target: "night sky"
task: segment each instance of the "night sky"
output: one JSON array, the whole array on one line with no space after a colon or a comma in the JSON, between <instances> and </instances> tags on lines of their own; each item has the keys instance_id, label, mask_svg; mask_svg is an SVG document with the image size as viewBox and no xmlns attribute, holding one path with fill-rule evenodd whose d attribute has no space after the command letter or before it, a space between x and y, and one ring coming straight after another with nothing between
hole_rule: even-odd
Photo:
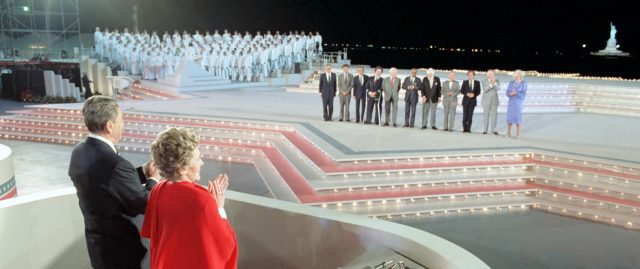
<instances>
[{"instance_id":1,"label":"night sky","mask_svg":"<svg viewBox=\"0 0 640 269\"><path fill-rule=\"evenodd\" d=\"M206 0L140 0L140 24L142 28L160 30L195 30L232 29L253 31L262 29L283 30L319 30L323 35L325 42L399 45L416 46L431 44L439 46L534 51L555 50L582 50L582 44L587 44L587 49L595 50L603 48L609 35L609 22L613 21L619 30L617 38L622 50L640 53L640 14L640 3L636 1L603 1L601 5L591 1L470 1L463 0L435 1L326 1L300 0L236 0L232 1ZM131 27L130 10L132 0L92 0L81 2L81 24L84 31L90 31L94 26Z\"/></svg>"},{"instance_id":2,"label":"night sky","mask_svg":"<svg viewBox=\"0 0 640 269\"><path fill-rule=\"evenodd\" d=\"M506 53L534 55L547 53L582 54L603 49L609 36L609 22L613 21L618 30L617 39L621 50L637 55L640 53L640 1L604 1L600 4L590 1L481 1L453 0L431 1L374 1L254 0L182 0L178 1L160 0L139 0L139 20L141 29L156 30L161 33L165 30L201 30L225 29L242 31L271 30L287 31L292 30L320 31L325 43L373 45L378 46L412 46L425 47L429 45L457 48L499 49ZM83 31L91 32L96 26L114 28L131 27L131 0L80 0L81 24ZM629 65L634 68L637 58Z\"/></svg>"}]
</instances>

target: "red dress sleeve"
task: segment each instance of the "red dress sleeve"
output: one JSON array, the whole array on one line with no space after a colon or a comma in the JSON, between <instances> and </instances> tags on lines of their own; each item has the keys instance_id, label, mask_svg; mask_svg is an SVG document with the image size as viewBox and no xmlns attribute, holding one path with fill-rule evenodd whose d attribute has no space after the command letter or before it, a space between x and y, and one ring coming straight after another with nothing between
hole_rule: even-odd
<instances>
[{"instance_id":1,"label":"red dress sleeve","mask_svg":"<svg viewBox=\"0 0 640 269\"><path fill-rule=\"evenodd\" d=\"M210 195L208 201L206 204L202 214L203 218L201 222L204 229L202 232L202 236L207 236L213 246L209 249L211 250L210 255L217 257L213 259L217 266L208 268L226 268L233 269L237 268L237 258L238 252L236 236L228 220L224 219L220 216L216 202Z\"/></svg>"}]
</instances>

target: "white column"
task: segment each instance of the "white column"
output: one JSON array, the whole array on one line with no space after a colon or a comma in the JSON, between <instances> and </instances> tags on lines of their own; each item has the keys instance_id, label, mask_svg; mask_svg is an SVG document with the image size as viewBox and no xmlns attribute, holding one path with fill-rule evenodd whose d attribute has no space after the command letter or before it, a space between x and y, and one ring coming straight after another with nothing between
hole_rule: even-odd
<instances>
[{"instance_id":1,"label":"white column","mask_svg":"<svg viewBox=\"0 0 640 269\"><path fill-rule=\"evenodd\" d=\"M56 90L54 82L54 77L55 75L53 71L45 71L43 72L44 76L45 90L47 96L57 96Z\"/></svg>"}]
</instances>

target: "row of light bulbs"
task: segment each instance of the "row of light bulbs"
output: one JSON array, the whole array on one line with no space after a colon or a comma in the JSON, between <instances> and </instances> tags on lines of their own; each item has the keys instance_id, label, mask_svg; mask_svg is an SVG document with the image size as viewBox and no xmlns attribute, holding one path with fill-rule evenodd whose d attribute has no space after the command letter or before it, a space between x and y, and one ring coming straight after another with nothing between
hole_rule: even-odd
<instances>
[{"instance_id":1,"label":"row of light bulbs","mask_svg":"<svg viewBox=\"0 0 640 269\"><path fill-rule=\"evenodd\" d=\"M376 185L356 186L352 185L348 187L337 188L333 188L332 192L334 193L355 192L353 191L372 192L384 190L406 189L413 188L444 187L459 187L465 185L492 185L503 186L506 184L520 184L525 183L529 179L518 178L516 179L488 179L478 180L460 181L438 182L432 182L399 184Z\"/></svg>"},{"instance_id":2,"label":"row of light bulbs","mask_svg":"<svg viewBox=\"0 0 640 269\"><path fill-rule=\"evenodd\" d=\"M181 117L171 116L162 116L126 113L124 116L126 121L132 119L134 120L139 119L144 120L169 121L175 124L175 122L194 124L206 124L210 125L213 124L226 125L238 127L245 127L262 128L276 130L293 130L292 127L284 125L247 122L216 120L198 119ZM51 116L56 116L51 114L64 114L75 117L81 120L81 111L73 109L63 109L39 108L34 111L23 111L18 113L25 114ZM74 118L67 117L63 120L69 120Z\"/></svg>"},{"instance_id":3,"label":"row of light bulbs","mask_svg":"<svg viewBox=\"0 0 640 269\"><path fill-rule=\"evenodd\" d=\"M158 99L162 98L167 99L183 99L184 97L179 94L159 89L141 85L136 83L137 84L133 84L133 87L136 88L144 90L149 95L154 97L158 96Z\"/></svg>"},{"instance_id":4,"label":"row of light bulbs","mask_svg":"<svg viewBox=\"0 0 640 269\"><path fill-rule=\"evenodd\" d=\"M410 213L387 214L381 215L376 215L370 216L375 219L383 218L391 221L395 217L405 218L410 217L417 217L419 218L425 216L431 217L436 216L447 216L450 214L455 214L459 215L466 214L499 212L504 210L508 211L517 210L523 211L528 209L530 205L523 204L521 205L493 206L494 207L472 207L464 209L444 209L438 210L418 211Z\"/></svg>"},{"instance_id":5,"label":"row of light bulbs","mask_svg":"<svg viewBox=\"0 0 640 269\"><path fill-rule=\"evenodd\" d=\"M499 191L501 192L493 192L489 191L483 192L473 192L461 194L428 195L407 197L391 199L392 198L354 201L346 202L348 201L341 201L332 203L310 204L316 206L320 205L322 208L326 208L330 207L337 208L343 207L343 205L349 205L356 207L361 204L366 205L370 207L378 205L384 205L392 203L398 204L405 203L414 203L418 201L443 200L464 200L482 198L488 198L512 196L530 195L535 192L534 188L529 190L521 190L509 192Z\"/></svg>"}]
</instances>

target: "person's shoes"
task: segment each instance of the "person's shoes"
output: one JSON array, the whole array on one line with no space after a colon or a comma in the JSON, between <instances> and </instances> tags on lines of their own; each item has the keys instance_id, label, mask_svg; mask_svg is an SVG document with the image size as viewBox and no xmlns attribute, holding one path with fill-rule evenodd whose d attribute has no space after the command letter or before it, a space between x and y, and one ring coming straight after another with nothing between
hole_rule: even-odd
<instances>
[{"instance_id":1,"label":"person's shoes","mask_svg":"<svg viewBox=\"0 0 640 269\"><path fill-rule=\"evenodd\" d=\"M444 132L445 130L445 132L450 130L448 129L443 129Z\"/></svg>"},{"instance_id":2,"label":"person's shoes","mask_svg":"<svg viewBox=\"0 0 640 269\"><path fill-rule=\"evenodd\" d=\"M330 118L328 118L327 121L334 121Z\"/></svg>"},{"instance_id":3,"label":"person's shoes","mask_svg":"<svg viewBox=\"0 0 640 269\"><path fill-rule=\"evenodd\" d=\"M326 118L324 118L324 121L328 121L328 119Z\"/></svg>"},{"instance_id":4,"label":"person's shoes","mask_svg":"<svg viewBox=\"0 0 640 269\"><path fill-rule=\"evenodd\" d=\"M397 126L394 122L393 127L397 127Z\"/></svg>"},{"instance_id":5,"label":"person's shoes","mask_svg":"<svg viewBox=\"0 0 640 269\"><path fill-rule=\"evenodd\" d=\"M487 133L488 132L483 132L483 135L486 135Z\"/></svg>"},{"instance_id":6,"label":"person's shoes","mask_svg":"<svg viewBox=\"0 0 640 269\"><path fill-rule=\"evenodd\" d=\"M360 123L359 119L358 121L357 119L355 123Z\"/></svg>"},{"instance_id":7,"label":"person's shoes","mask_svg":"<svg viewBox=\"0 0 640 269\"><path fill-rule=\"evenodd\" d=\"M452 129L447 130L450 132L454 132L454 130Z\"/></svg>"},{"instance_id":8,"label":"person's shoes","mask_svg":"<svg viewBox=\"0 0 640 269\"><path fill-rule=\"evenodd\" d=\"M339 119L339 122L342 122L343 120L344 119Z\"/></svg>"},{"instance_id":9,"label":"person's shoes","mask_svg":"<svg viewBox=\"0 0 640 269\"><path fill-rule=\"evenodd\" d=\"M383 126L389 126L389 123L384 123Z\"/></svg>"},{"instance_id":10,"label":"person's shoes","mask_svg":"<svg viewBox=\"0 0 640 269\"><path fill-rule=\"evenodd\" d=\"M409 128L414 128L414 125L409 125Z\"/></svg>"},{"instance_id":11,"label":"person's shoes","mask_svg":"<svg viewBox=\"0 0 640 269\"><path fill-rule=\"evenodd\" d=\"M347 122L351 122L348 118L346 121Z\"/></svg>"},{"instance_id":12,"label":"person's shoes","mask_svg":"<svg viewBox=\"0 0 640 269\"><path fill-rule=\"evenodd\" d=\"M493 132L494 135L499 135L499 133L497 132Z\"/></svg>"},{"instance_id":13,"label":"person's shoes","mask_svg":"<svg viewBox=\"0 0 640 269\"><path fill-rule=\"evenodd\" d=\"M408 124L404 124L402 127L405 128L410 126Z\"/></svg>"},{"instance_id":14,"label":"person's shoes","mask_svg":"<svg viewBox=\"0 0 640 269\"><path fill-rule=\"evenodd\" d=\"M365 126L366 125L372 124L369 122L364 122Z\"/></svg>"},{"instance_id":15,"label":"person's shoes","mask_svg":"<svg viewBox=\"0 0 640 269\"><path fill-rule=\"evenodd\" d=\"M437 127L434 126L430 127L434 130L438 130Z\"/></svg>"},{"instance_id":16,"label":"person's shoes","mask_svg":"<svg viewBox=\"0 0 640 269\"><path fill-rule=\"evenodd\" d=\"M423 130L428 128L426 126L422 126L421 129Z\"/></svg>"}]
</instances>

